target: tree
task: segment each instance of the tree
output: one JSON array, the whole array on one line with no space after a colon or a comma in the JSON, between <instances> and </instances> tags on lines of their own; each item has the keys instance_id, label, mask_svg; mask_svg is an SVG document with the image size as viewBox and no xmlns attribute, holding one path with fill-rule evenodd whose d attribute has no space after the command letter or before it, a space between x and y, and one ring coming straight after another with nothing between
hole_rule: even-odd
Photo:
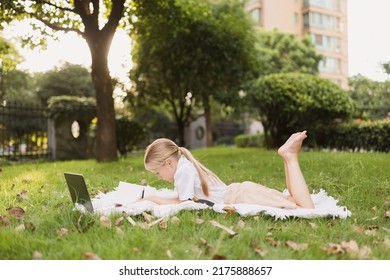
<instances>
[{"instance_id":1,"label":"tree","mask_svg":"<svg viewBox=\"0 0 390 280\"><path fill-rule=\"evenodd\" d=\"M267 75L258 79L248 93L247 100L253 106L259 109L260 115L260 119L264 127L267 146L272 148L280 146L291 133L304 129L314 131L318 125L325 124L331 124L337 119L344 119L350 117L354 109L354 104L347 92L329 80L308 74L296 73L281 73Z\"/></svg>"},{"instance_id":2,"label":"tree","mask_svg":"<svg viewBox=\"0 0 390 280\"><path fill-rule=\"evenodd\" d=\"M111 161L117 159L116 135L115 122L115 115L112 84L108 66L107 58L113 37L121 19L128 19L124 15L130 13L125 4L126 0L80 0L68 1L46 0L33 0L29 1L19 0L1 1L0 16L4 23L14 20L33 19L32 24L36 29L39 29L42 35L53 35L52 31L67 32L75 32L85 39L90 49L92 60L92 70L91 74L96 96L98 123L96 145L97 143L97 150L96 157L97 161ZM35 35L29 35L28 41L34 43L39 38L34 38Z\"/></svg>"},{"instance_id":3,"label":"tree","mask_svg":"<svg viewBox=\"0 0 390 280\"><path fill-rule=\"evenodd\" d=\"M136 67L131 75L137 86L137 93L141 96L146 96L159 102L166 99L171 106L178 126L180 143L184 145L184 127L189 118L194 107L194 102L202 105L205 113L206 121L208 145L212 145L211 120L211 103L212 97L224 103L234 103L242 84L248 79L253 77L256 66L255 38L254 31L239 1L207 1L161 0L153 3L139 0L134 2L137 21L134 25L133 35L137 44L134 50L133 59L136 63Z\"/></svg>"},{"instance_id":4,"label":"tree","mask_svg":"<svg viewBox=\"0 0 390 280\"><path fill-rule=\"evenodd\" d=\"M260 61L259 74L264 75L275 73L280 73L297 72L309 74L318 74L318 67L321 60L322 56L316 53L316 49L312 42L310 37L306 36L301 39L297 38L294 34L281 32L276 29L272 31L267 31L263 30L259 31L258 38L257 48Z\"/></svg>"},{"instance_id":5,"label":"tree","mask_svg":"<svg viewBox=\"0 0 390 280\"><path fill-rule=\"evenodd\" d=\"M349 88L350 94L352 98L356 104L356 108L355 117L362 119L381 119L385 118L390 110L390 82L388 81L381 82L371 80L361 75L355 75L349 79Z\"/></svg>"},{"instance_id":6,"label":"tree","mask_svg":"<svg viewBox=\"0 0 390 280\"><path fill-rule=\"evenodd\" d=\"M37 106L40 104L36 94L35 87L36 78L26 71L17 70L9 71L4 78L4 99L7 103L22 103L26 106Z\"/></svg>"},{"instance_id":7,"label":"tree","mask_svg":"<svg viewBox=\"0 0 390 280\"><path fill-rule=\"evenodd\" d=\"M47 102L51 96L69 96L90 97L95 96L90 73L84 66L66 63L62 67L53 69L44 73L40 73L37 76L37 91L36 93L42 105L47 107Z\"/></svg>"},{"instance_id":8,"label":"tree","mask_svg":"<svg viewBox=\"0 0 390 280\"><path fill-rule=\"evenodd\" d=\"M6 86L7 88L6 79L7 81L7 76L11 71L15 70L16 66L23 61L23 59L18 52L13 44L4 39L5 38L0 37L0 102L4 101L4 98L7 93Z\"/></svg>"}]
</instances>

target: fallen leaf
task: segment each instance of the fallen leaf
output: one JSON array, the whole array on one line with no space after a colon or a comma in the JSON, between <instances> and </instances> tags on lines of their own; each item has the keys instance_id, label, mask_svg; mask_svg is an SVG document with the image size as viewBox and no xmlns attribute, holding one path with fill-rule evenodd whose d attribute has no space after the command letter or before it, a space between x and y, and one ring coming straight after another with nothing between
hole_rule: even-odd
<instances>
[{"instance_id":1,"label":"fallen leaf","mask_svg":"<svg viewBox=\"0 0 390 280\"><path fill-rule=\"evenodd\" d=\"M67 228L59 228L61 229L57 230L57 236L59 236L59 237L67 235L69 231Z\"/></svg>"},{"instance_id":2,"label":"fallen leaf","mask_svg":"<svg viewBox=\"0 0 390 280\"><path fill-rule=\"evenodd\" d=\"M9 219L5 216L1 215L0 216L0 226L8 226L10 223Z\"/></svg>"},{"instance_id":3,"label":"fallen leaf","mask_svg":"<svg viewBox=\"0 0 390 280\"><path fill-rule=\"evenodd\" d=\"M309 225L313 228L311 229L317 229L317 224L310 222L309 221Z\"/></svg>"},{"instance_id":4,"label":"fallen leaf","mask_svg":"<svg viewBox=\"0 0 390 280\"><path fill-rule=\"evenodd\" d=\"M199 225L204 223L205 221L205 220L197 218L195 221L196 224L200 224Z\"/></svg>"},{"instance_id":5,"label":"fallen leaf","mask_svg":"<svg viewBox=\"0 0 390 280\"><path fill-rule=\"evenodd\" d=\"M378 229L367 229L369 230L365 230L364 233L366 236L373 236L377 234Z\"/></svg>"},{"instance_id":6,"label":"fallen leaf","mask_svg":"<svg viewBox=\"0 0 390 280\"><path fill-rule=\"evenodd\" d=\"M172 259L172 254L171 250L168 249L166 253L168 257L168 258Z\"/></svg>"},{"instance_id":7,"label":"fallen leaf","mask_svg":"<svg viewBox=\"0 0 390 280\"><path fill-rule=\"evenodd\" d=\"M343 249L351 256L357 256L359 252L359 248L357 242L353 240L352 240L348 242L344 241L343 240L340 244L342 248Z\"/></svg>"},{"instance_id":8,"label":"fallen leaf","mask_svg":"<svg viewBox=\"0 0 390 280\"><path fill-rule=\"evenodd\" d=\"M349 242L343 241L339 243L341 244L338 244L330 243L327 249L328 254L343 254L345 253L354 258L359 256L360 251L363 257L368 252L369 253L367 248L366 248L362 251L359 250L359 247L356 241L352 240L348 241Z\"/></svg>"},{"instance_id":9,"label":"fallen leaf","mask_svg":"<svg viewBox=\"0 0 390 280\"><path fill-rule=\"evenodd\" d=\"M121 217L117 218L115 222L116 227L117 226L121 224L124 218L122 215Z\"/></svg>"},{"instance_id":10,"label":"fallen leaf","mask_svg":"<svg viewBox=\"0 0 390 280\"><path fill-rule=\"evenodd\" d=\"M159 223L159 228L163 229L167 229L168 228L168 224L166 220L165 219L163 220Z\"/></svg>"},{"instance_id":11,"label":"fallen leaf","mask_svg":"<svg viewBox=\"0 0 390 280\"><path fill-rule=\"evenodd\" d=\"M40 252L36 250L33 252L33 260L41 260L42 256Z\"/></svg>"},{"instance_id":12,"label":"fallen leaf","mask_svg":"<svg viewBox=\"0 0 390 280\"><path fill-rule=\"evenodd\" d=\"M129 216L126 217L126 218L129 222L131 224L134 226L136 226L137 225L135 221Z\"/></svg>"},{"instance_id":13,"label":"fallen leaf","mask_svg":"<svg viewBox=\"0 0 390 280\"><path fill-rule=\"evenodd\" d=\"M17 197L21 199L28 199L29 195L28 197L28 193L27 190L22 190L18 195L17 193Z\"/></svg>"},{"instance_id":14,"label":"fallen leaf","mask_svg":"<svg viewBox=\"0 0 390 280\"><path fill-rule=\"evenodd\" d=\"M140 222L136 224L138 225L138 226L143 229L148 229L151 227L145 222Z\"/></svg>"},{"instance_id":15,"label":"fallen leaf","mask_svg":"<svg viewBox=\"0 0 390 280\"><path fill-rule=\"evenodd\" d=\"M142 214L144 218L147 223L152 223L153 219L153 216L145 212L142 212Z\"/></svg>"},{"instance_id":16,"label":"fallen leaf","mask_svg":"<svg viewBox=\"0 0 390 280\"><path fill-rule=\"evenodd\" d=\"M309 245L306 243L297 244L296 242L289 240L287 242L286 240L286 245L293 249L293 250L298 251L303 251L307 249Z\"/></svg>"},{"instance_id":17,"label":"fallen leaf","mask_svg":"<svg viewBox=\"0 0 390 280\"><path fill-rule=\"evenodd\" d=\"M224 256L217 254L215 254L212 258L212 260L225 260L228 259Z\"/></svg>"},{"instance_id":18,"label":"fallen leaf","mask_svg":"<svg viewBox=\"0 0 390 280\"><path fill-rule=\"evenodd\" d=\"M147 180L145 179L141 179L140 184L140 185L145 186L147 185Z\"/></svg>"},{"instance_id":19,"label":"fallen leaf","mask_svg":"<svg viewBox=\"0 0 390 280\"><path fill-rule=\"evenodd\" d=\"M332 255L335 254L343 253L345 252L340 244L330 243L327 248L326 250L328 254Z\"/></svg>"},{"instance_id":20,"label":"fallen leaf","mask_svg":"<svg viewBox=\"0 0 390 280\"><path fill-rule=\"evenodd\" d=\"M224 218L226 219L229 215L231 215L237 212L237 209L234 207L229 206L225 206L222 210L223 210L227 212Z\"/></svg>"},{"instance_id":21,"label":"fallen leaf","mask_svg":"<svg viewBox=\"0 0 390 280\"><path fill-rule=\"evenodd\" d=\"M384 242L383 243L385 246L386 247L390 249L390 239L389 238L385 238Z\"/></svg>"},{"instance_id":22,"label":"fallen leaf","mask_svg":"<svg viewBox=\"0 0 390 280\"><path fill-rule=\"evenodd\" d=\"M364 228L359 226L353 225L352 227L354 231L360 233L364 233L365 229Z\"/></svg>"},{"instance_id":23,"label":"fallen leaf","mask_svg":"<svg viewBox=\"0 0 390 280\"><path fill-rule=\"evenodd\" d=\"M361 259L367 259L371 252L371 248L370 248L366 246L362 246L364 247L360 249L358 253L358 258Z\"/></svg>"},{"instance_id":24,"label":"fallen leaf","mask_svg":"<svg viewBox=\"0 0 390 280\"><path fill-rule=\"evenodd\" d=\"M240 228L244 228L245 226L245 222L243 220L239 220L237 224L238 227Z\"/></svg>"},{"instance_id":25,"label":"fallen leaf","mask_svg":"<svg viewBox=\"0 0 390 280\"><path fill-rule=\"evenodd\" d=\"M211 220L210 223L214 226L219 228L225 231L232 236L236 235L237 233L231 229L225 226L214 220Z\"/></svg>"},{"instance_id":26,"label":"fallen leaf","mask_svg":"<svg viewBox=\"0 0 390 280\"><path fill-rule=\"evenodd\" d=\"M255 252L261 256L261 257L265 257L267 253L267 250L263 248L260 244L252 244L251 246Z\"/></svg>"},{"instance_id":27,"label":"fallen leaf","mask_svg":"<svg viewBox=\"0 0 390 280\"><path fill-rule=\"evenodd\" d=\"M101 258L95 254L91 252L84 252L83 254L83 258L87 260L101 260Z\"/></svg>"},{"instance_id":28,"label":"fallen leaf","mask_svg":"<svg viewBox=\"0 0 390 280\"><path fill-rule=\"evenodd\" d=\"M111 219L105 216L102 216L101 215L100 220L101 225L102 225L108 228L111 228L112 224Z\"/></svg>"},{"instance_id":29,"label":"fallen leaf","mask_svg":"<svg viewBox=\"0 0 390 280\"><path fill-rule=\"evenodd\" d=\"M266 237L265 239L270 245L275 247L280 245L280 243L281 242L277 241L271 237Z\"/></svg>"},{"instance_id":30,"label":"fallen leaf","mask_svg":"<svg viewBox=\"0 0 390 280\"><path fill-rule=\"evenodd\" d=\"M377 206L373 206L371 209L372 212L375 213L377 212Z\"/></svg>"},{"instance_id":31,"label":"fallen leaf","mask_svg":"<svg viewBox=\"0 0 390 280\"><path fill-rule=\"evenodd\" d=\"M22 183L28 184L29 183L32 181L30 178L24 178L23 180L22 178Z\"/></svg>"},{"instance_id":32,"label":"fallen leaf","mask_svg":"<svg viewBox=\"0 0 390 280\"><path fill-rule=\"evenodd\" d=\"M150 227L152 227L154 225L159 224L162 220L163 222L164 218L160 218L156 220L148 224L146 224Z\"/></svg>"},{"instance_id":33,"label":"fallen leaf","mask_svg":"<svg viewBox=\"0 0 390 280\"><path fill-rule=\"evenodd\" d=\"M178 223L180 220L177 216L173 216L171 219L171 222L174 223Z\"/></svg>"},{"instance_id":34,"label":"fallen leaf","mask_svg":"<svg viewBox=\"0 0 390 280\"><path fill-rule=\"evenodd\" d=\"M23 218L25 215L25 210L20 207L13 207L6 209L10 216L11 216L18 219L21 218Z\"/></svg>"},{"instance_id":35,"label":"fallen leaf","mask_svg":"<svg viewBox=\"0 0 390 280\"><path fill-rule=\"evenodd\" d=\"M21 224L15 228L15 232L17 232L17 233L25 230L25 225L23 224L25 223Z\"/></svg>"},{"instance_id":36,"label":"fallen leaf","mask_svg":"<svg viewBox=\"0 0 390 280\"><path fill-rule=\"evenodd\" d=\"M200 241L202 245L206 246L207 245L207 241L203 238L200 238Z\"/></svg>"},{"instance_id":37,"label":"fallen leaf","mask_svg":"<svg viewBox=\"0 0 390 280\"><path fill-rule=\"evenodd\" d=\"M390 218L390 210L388 210L386 211L384 216L386 217L384 218Z\"/></svg>"},{"instance_id":38,"label":"fallen leaf","mask_svg":"<svg viewBox=\"0 0 390 280\"><path fill-rule=\"evenodd\" d=\"M116 233L119 235L123 235L124 233L122 229L120 227L116 226L115 227Z\"/></svg>"}]
</instances>

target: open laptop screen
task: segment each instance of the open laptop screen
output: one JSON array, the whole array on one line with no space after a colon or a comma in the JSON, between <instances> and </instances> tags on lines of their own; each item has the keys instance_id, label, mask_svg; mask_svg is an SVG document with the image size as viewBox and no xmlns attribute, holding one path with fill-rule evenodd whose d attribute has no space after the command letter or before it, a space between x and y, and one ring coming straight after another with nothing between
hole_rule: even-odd
<instances>
[{"instance_id":1,"label":"open laptop screen","mask_svg":"<svg viewBox=\"0 0 390 280\"><path fill-rule=\"evenodd\" d=\"M65 172L64 174L69 191L72 199L73 203L83 204L87 211L93 213L94 211L87 188L84 177L82 174L70 173Z\"/></svg>"}]
</instances>

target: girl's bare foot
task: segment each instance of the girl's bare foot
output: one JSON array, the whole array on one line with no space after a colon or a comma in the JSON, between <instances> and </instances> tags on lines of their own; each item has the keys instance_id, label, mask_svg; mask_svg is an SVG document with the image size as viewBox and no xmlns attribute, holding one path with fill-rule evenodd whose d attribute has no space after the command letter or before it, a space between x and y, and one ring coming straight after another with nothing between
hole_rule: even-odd
<instances>
[{"instance_id":1,"label":"girl's bare foot","mask_svg":"<svg viewBox=\"0 0 390 280\"><path fill-rule=\"evenodd\" d=\"M297 157L302 145L303 140L307 137L306 132L307 134L307 131L303 131L301 132L295 133L291 135L288 139L278 150L278 154L284 159L296 158Z\"/></svg>"}]
</instances>

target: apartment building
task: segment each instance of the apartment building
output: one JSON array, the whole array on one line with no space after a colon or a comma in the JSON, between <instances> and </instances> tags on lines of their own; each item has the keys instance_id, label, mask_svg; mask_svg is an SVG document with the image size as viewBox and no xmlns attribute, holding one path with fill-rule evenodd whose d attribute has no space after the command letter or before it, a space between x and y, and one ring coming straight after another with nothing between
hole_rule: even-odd
<instances>
[{"instance_id":1,"label":"apartment building","mask_svg":"<svg viewBox=\"0 0 390 280\"><path fill-rule=\"evenodd\" d=\"M325 57L320 63L319 68L320 76L328 79L339 85L344 89L348 89L348 37L347 14L347 0L247 0L246 5L246 9L252 16L259 28L266 30L272 30L276 28L284 32L294 33L299 37L308 34L311 38L318 52Z\"/></svg>"}]
</instances>

